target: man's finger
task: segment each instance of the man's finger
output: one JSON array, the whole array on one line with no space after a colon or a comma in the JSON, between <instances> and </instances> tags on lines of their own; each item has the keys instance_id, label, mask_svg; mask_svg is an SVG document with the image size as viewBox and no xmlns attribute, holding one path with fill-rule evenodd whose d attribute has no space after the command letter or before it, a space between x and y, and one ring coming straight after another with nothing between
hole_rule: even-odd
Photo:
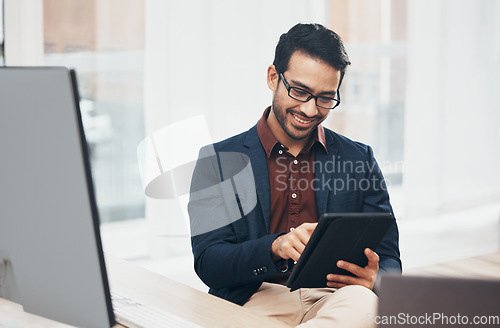
<instances>
[{"instance_id":1,"label":"man's finger","mask_svg":"<svg viewBox=\"0 0 500 328\"><path fill-rule=\"evenodd\" d=\"M338 283L346 285L362 285L363 283L363 279L346 275L329 274L328 276L327 274L327 280L330 282L334 283Z\"/></svg>"},{"instance_id":2,"label":"man's finger","mask_svg":"<svg viewBox=\"0 0 500 328\"><path fill-rule=\"evenodd\" d=\"M340 260L340 261L337 262L337 266L340 268L350 272L356 276L361 277L363 277L364 269L352 263Z\"/></svg>"},{"instance_id":3,"label":"man's finger","mask_svg":"<svg viewBox=\"0 0 500 328\"><path fill-rule=\"evenodd\" d=\"M295 230L299 230L306 231L310 236L316 227L318 223L310 223L306 222L297 227Z\"/></svg>"},{"instance_id":4,"label":"man's finger","mask_svg":"<svg viewBox=\"0 0 500 328\"><path fill-rule=\"evenodd\" d=\"M347 286L347 285L342 283L336 282L329 282L331 281L327 282L327 286L330 287L337 288L341 288Z\"/></svg>"},{"instance_id":5,"label":"man's finger","mask_svg":"<svg viewBox=\"0 0 500 328\"><path fill-rule=\"evenodd\" d=\"M297 262L301 255L301 253L299 253L296 249L292 249L289 254L291 259L292 259L296 262Z\"/></svg>"},{"instance_id":6,"label":"man's finger","mask_svg":"<svg viewBox=\"0 0 500 328\"><path fill-rule=\"evenodd\" d=\"M297 228L292 232L304 246L307 245L308 242L310 238L311 234L308 230L302 229Z\"/></svg>"},{"instance_id":7,"label":"man's finger","mask_svg":"<svg viewBox=\"0 0 500 328\"><path fill-rule=\"evenodd\" d=\"M373 268L378 270L379 257L377 253L368 248L366 248L364 253L367 257L368 261L367 268Z\"/></svg>"},{"instance_id":8,"label":"man's finger","mask_svg":"<svg viewBox=\"0 0 500 328\"><path fill-rule=\"evenodd\" d=\"M294 246L295 250L300 254L298 255L302 254L305 248L305 244L300 241L301 242L297 242Z\"/></svg>"}]
</instances>

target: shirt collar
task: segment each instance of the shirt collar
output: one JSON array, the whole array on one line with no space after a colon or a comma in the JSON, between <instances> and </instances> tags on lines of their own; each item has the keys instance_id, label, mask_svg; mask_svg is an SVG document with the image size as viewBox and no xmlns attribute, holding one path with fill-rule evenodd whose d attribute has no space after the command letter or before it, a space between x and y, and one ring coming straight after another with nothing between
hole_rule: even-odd
<instances>
[{"instance_id":1,"label":"shirt collar","mask_svg":"<svg viewBox=\"0 0 500 328\"><path fill-rule=\"evenodd\" d=\"M274 136L269 127L267 123L267 118L270 112L271 108L270 106L266 108L262 116L259 120L257 124L257 131L261 142L268 158L270 158L272 152L275 147L280 147L282 146L278 139ZM300 153L305 153L309 152L314 144L319 143L325 150L328 154L326 143L325 134L323 126L320 124L317 128L309 142ZM284 145L283 149L287 149Z\"/></svg>"}]
</instances>

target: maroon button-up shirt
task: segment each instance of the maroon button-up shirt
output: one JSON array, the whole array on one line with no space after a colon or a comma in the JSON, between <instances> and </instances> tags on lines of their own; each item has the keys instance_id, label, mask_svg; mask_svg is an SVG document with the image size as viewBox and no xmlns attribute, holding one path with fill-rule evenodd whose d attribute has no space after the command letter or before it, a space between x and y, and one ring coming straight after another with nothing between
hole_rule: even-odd
<instances>
[{"instance_id":1,"label":"maroon button-up shirt","mask_svg":"<svg viewBox=\"0 0 500 328\"><path fill-rule=\"evenodd\" d=\"M270 227L270 234L282 232L288 232L306 222L318 222L314 186L314 171L315 147L322 147L327 151L323 126L319 125L309 141L296 157L289 153L287 148L273 135L267 123L267 118L272 108L268 107L256 125L260 141L266 153L270 185L271 212ZM285 285L290 272L279 274L267 280L268 281Z\"/></svg>"},{"instance_id":2,"label":"maroon button-up shirt","mask_svg":"<svg viewBox=\"0 0 500 328\"><path fill-rule=\"evenodd\" d=\"M270 233L287 232L305 222L318 222L313 181L314 177L314 169L315 147L322 147L326 150L325 136L323 127L319 125L308 143L296 157L288 152L288 148L281 144L277 138L273 135L267 123L267 118L272 108L268 107L257 124L258 135L266 153L269 174L271 207Z\"/></svg>"}]
</instances>

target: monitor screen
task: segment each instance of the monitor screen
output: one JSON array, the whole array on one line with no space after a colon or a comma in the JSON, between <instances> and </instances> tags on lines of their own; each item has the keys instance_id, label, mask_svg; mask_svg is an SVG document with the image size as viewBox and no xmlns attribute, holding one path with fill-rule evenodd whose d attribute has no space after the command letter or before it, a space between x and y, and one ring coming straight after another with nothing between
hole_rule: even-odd
<instances>
[{"instance_id":1,"label":"monitor screen","mask_svg":"<svg viewBox=\"0 0 500 328\"><path fill-rule=\"evenodd\" d=\"M79 109L75 73L63 67L2 67L0 71L0 289L0 296L21 304L25 311L75 326L96 327L111 327L114 323L99 231L99 223L90 171L87 149Z\"/></svg>"}]
</instances>

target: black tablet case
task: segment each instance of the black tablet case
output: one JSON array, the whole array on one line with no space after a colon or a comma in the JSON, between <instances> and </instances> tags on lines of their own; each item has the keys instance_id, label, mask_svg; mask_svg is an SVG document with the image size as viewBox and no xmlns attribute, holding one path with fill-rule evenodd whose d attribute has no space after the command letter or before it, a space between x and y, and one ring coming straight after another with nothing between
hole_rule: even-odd
<instances>
[{"instance_id":1,"label":"black tablet case","mask_svg":"<svg viewBox=\"0 0 500 328\"><path fill-rule=\"evenodd\" d=\"M336 274L353 275L349 272L337 267L337 261L342 260L357 264L362 267L366 266L368 261L364 252L364 248L376 249L395 220L391 213L326 213L320 218L319 222L287 282L287 286L293 291L299 288L321 288L326 287L328 273Z\"/></svg>"}]
</instances>

